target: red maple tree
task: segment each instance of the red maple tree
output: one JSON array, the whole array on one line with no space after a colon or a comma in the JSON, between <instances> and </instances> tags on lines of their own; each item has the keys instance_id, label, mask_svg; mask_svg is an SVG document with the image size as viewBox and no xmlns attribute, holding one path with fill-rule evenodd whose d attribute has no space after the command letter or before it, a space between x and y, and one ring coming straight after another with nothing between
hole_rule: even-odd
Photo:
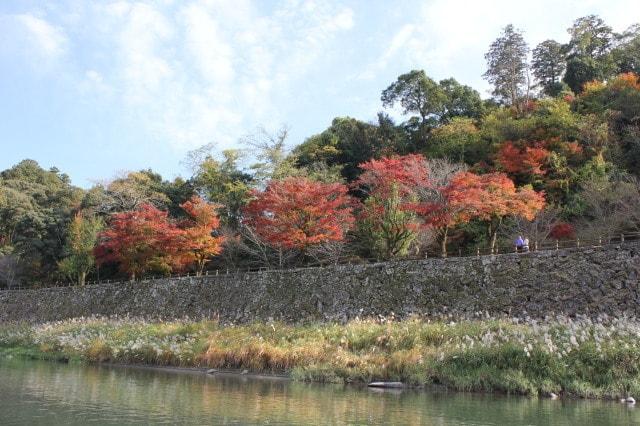
<instances>
[{"instance_id":1,"label":"red maple tree","mask_svg":"<svg viewBox=\"0 0 640 426\"><path fill-rule=\"evenodd\" d=\"M555 224L551 230L549 235L555 239L562 240L564 239L569 240L575 238L575 228L571 224L564 222L560 222Z\"/></svg>"},{"instance_id":2,"label":"red maple tree","mask_svg":"<svg viewBox=\"0 0 640 426\"><path fill-rule=\"evenodd\" d=\"M392 186L396 186L401 196L405 196L414 192L416 188L429 185L428 176L429 175L424 156L417 154L408 154L410 155L386 157L378 160L374 159L359 165L363 172L353 185L366 193L375 193L379 196L385 192L389 192Z\"/></svg>"},{"instance_id":3,"label":"red maple tree","mask_svg":"<svg viewBox=\"0 0 640 426\"><path fill-rule=\"evenodd\" d=\"M507 141L500 148L496 158L496 162L502 170L512 175L524 175L528 176L535 175L545 175L543 168L544 164L550 153L545 147L543 142L534 143L532 146L518 147L513 142Z\"/></svg>"},{"instance_id":4,"label":"red maple tree","mask_svg":"<svg viewBox=\"0 0 640 426\"><path fill-rule=\"evenodd\" d=\"M378 160L373 159L358 166L364 171L353 184L354 188L364 193L367 197L359 213L359 228L369 247L376 255L381 255L385 258L389 258L406 255L410 246L416 238L420 230L420 224L415 214L418 190L429 186L429 172L425 158L417 153L408 155L387 157Z\"/></svg>"},{"instance_id":5,"label":"red maple tree","mask_svg":"<svg viewBox=\"0 0 640 426\"><path fill-rule=\"evenodd\" d=\"M150 270L154 270L165 273L171 272L172 268L180 268L179 253L180 236L181 232L168 218L168 213L160 210L150 204L143 204L137 210L113 214L110 219L108 228L99 234L99 242L95 250L95 254L98 264L117 263L121 272L126 273L133 280L138 276Z\"/></svg>"},{"instance_id":6,"label":"red maple tree","mask_svg":"<svg viewBox=\"0 0 640 426\"><path fill-rule=\"evenodd\" d=\"M290 177L282 180L272 180L263 191L253 191L253 198L244 209L244 223L252 227L259 236L274 247L303 250L313 245L344 240L346 232L352 227L355 221L352 211L354 200L348 194L348 189L345 185L337 183L330 184L312 181L305 178Z\"/></svg>"},{"instance_id":7,"label":"red maple tree","mask_svg":"<svg viewBox=\"0 0 640 426\"><path fill-rule=\"evenodd\" d=\"M221 206L208 203L199 197L195 196L181 205L190 218L182 222L181 227L183 232L180 238L179 251L181 254L181 259L184 264L194 264L196 269L196 275L201 275L207 262L213 257L221 253L224 240L224 236L214 236L212 233L220 227L220 221L217 214L217 209Z\"/></svg>"}]
</instances>

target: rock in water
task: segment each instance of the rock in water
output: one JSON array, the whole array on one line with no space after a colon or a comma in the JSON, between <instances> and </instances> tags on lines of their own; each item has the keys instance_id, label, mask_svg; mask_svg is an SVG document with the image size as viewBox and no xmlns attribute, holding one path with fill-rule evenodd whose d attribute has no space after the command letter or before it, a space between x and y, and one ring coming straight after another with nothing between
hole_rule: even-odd
<instances>
[{"instance_id":1,"label":"rock in water","mask_svg":"<svg viewBox=\"0 0 640 426\"><path fill-rule=\"evenodd\" d=\"M403 388L407 386L401 382L372 382L368 384L368 387L385 388Z\"/></svg>"},{"instance_id":2,"label":"rock in water","mask_svg":"<svg viewBox=\"0 0 640 426\"><path fill-rule=\"evenodd\" d=\"M630 396L628 396L625 401L626 403L631 404L635 404L636 402L634 398Z\"/></svg>"},{"instance_id":3,"label":"rock in water","mask_svg":"<svg viewBox=\"0 0 640 426\"><path fill-rule=\"evenodd\" d=\"M205 373L209 374L213 374L217 372L217 370L215 369L210 369Z\"/></svg>"}]
</instances>

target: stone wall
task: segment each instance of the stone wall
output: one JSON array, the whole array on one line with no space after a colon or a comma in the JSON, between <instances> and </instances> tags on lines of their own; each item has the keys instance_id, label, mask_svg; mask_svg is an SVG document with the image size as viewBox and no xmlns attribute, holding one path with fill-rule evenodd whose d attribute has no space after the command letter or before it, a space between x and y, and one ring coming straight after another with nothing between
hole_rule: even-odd
<instances>
[{"instance_id":1,"label":"stone wall","mask_svg":"<svg viewBox=\"0 0 640 426\"><path fill-rule=\"evenodd\" d=\"M0 292L0 321L24 320L45 321L92 315L130 315L156 318L213 317L236 322L273 319L291 322L314 320L345 320L350 318L393 314L402 317L412 314L427 315L444 311L470 312L485 311L496 314L539 317L554 313L596 315L602 313L618 315L624 311L640 317L640 242L600 247L492 256L378 263L212 276L196 278L164 279L132 283Z\"/></svg>"}]
</instances>

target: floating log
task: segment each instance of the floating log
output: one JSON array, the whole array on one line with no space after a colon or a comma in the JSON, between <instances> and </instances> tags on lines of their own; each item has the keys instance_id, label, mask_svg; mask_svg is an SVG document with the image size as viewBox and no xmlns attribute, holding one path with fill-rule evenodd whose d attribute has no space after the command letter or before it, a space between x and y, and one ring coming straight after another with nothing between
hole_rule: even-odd
<instances>
[{"instance_id":1,"label":"floating log","mask_svg":"<svg viewBox=\"0 0 640 426\"><path fill-rule=\"evenodd\" d=\"M406 386L404 383L400 382L372 382L368 384L368 387L383 388L395 388L393 389L401 388L405 388Z\"/></svg>"}]
</instances>

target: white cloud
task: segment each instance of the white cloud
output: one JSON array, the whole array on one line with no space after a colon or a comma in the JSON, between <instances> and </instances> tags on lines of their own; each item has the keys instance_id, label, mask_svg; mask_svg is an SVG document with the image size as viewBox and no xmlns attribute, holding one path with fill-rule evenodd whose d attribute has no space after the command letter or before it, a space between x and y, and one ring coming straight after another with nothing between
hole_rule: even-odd
<instances>
[{"instance_id":1,"label":"white cloud","mask_svg":"<svg viewBox=\"0 0 640 426\"><path fill-rule=\"evenodd\" d=\"M186 47L202 78L221 88L233 84L235 73L233 66L234 51L223 35L215 18L202 6L193 4L183 9L183 23L185 34L185 41Z\"/></svg>"},{"instance_id":2,"label":"white cloud","mask_svg":"<svg viewBox=\"0 0 640 426\"><path fill-rule=\"evenodd\" d=\"M145 102L153 98L169 79L172 78L174 72L168 60L164 57L162 52L164 44L170 41L173 34L173 27L161 12L149 5L137 3L128 8L120 5L115 13L124 20L124 24L118 37L122 68L120 72L125 83L125 93L131 102Z\"/></svg>"},{"instance_id":3,"label":"white cloud","mask_svg":"<svg viewBox=\"0 0 640 426\"><path fill-rule=\"evenodd\" d=\"M546 0L533 2L526 0L493 0L479 1L457 0L432 0L421 4L419 9L396 31L385 39L386 46L377 59L368 64L359 77L364 79L371 78L391 65L402 64L403 72L413 68L424 69L430 75L437 78L452 76L480 90L488 90L488 84L480 77L484 71L484 55L490 43L497 37L504 26L511 23L522 30L531 48L546 39L553 38L561 42L568 41L567 29L576 18L590 14L598 14L616 30L620 31L639 19L637 14L630 14L629 10L638 10L637 0L622 0L605 2L601 0L568 0L564 1Z\"/></svg>"},{"instance_id":4,"label":"white cloud","mask_svg":"<svg viewBox=\"0 0 640 426\"><path fill-rule=\"evenodd\" d=\"M49 23L45 20L31 14L18 14L11 17L21 26L24 31L24 37L28 40L30 47L36 50L44 56L48 58L55 58L64 54L67 48L68 40L63 30Z\"/></svg>"}]
</instances>

